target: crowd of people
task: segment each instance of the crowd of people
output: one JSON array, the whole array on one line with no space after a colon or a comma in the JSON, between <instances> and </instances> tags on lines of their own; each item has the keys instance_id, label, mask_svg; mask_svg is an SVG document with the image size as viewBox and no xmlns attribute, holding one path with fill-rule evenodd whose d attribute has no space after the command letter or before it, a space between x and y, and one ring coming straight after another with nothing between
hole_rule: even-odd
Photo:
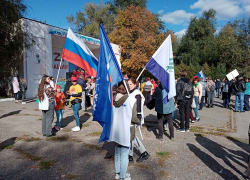
<instances>
[{"instance_id":1,"label":"crowd of people","mask_svg":"<svg viewBox=\"0 0 250 180\"><path fill-rule=\"evenodd\" d=\"M214 81L209 77L205 79L196 77L196 76L191 79L187 78L187 71L180 71L180 77L176 81L176 96L164 103L164 87L159 80L157 81L148 77L143 79L140 84L134 77L126 78L126 85L122 82L114 87L114 94L113 103L115 108L118 113L114 114L113 122L118 121L120 122L129 120L129 127L130 131L128 136L122 133L115 134L116 138L126 138L130 137L130 145L126 145L117 143L115 150L115 170L116 172L115 179L131 179L130 175L127 171L128 163L134 163L134 148L138 149L140 155L136 160L137 164L148 159L150 155L140 139L142 139L141 127L144 123L144 106L150 109L154 109L157 113L158 125L158 134L157 139L162 140L166 124L169 126L169 138L174 141L174 130L173 121L175 118L175 113L178 108L180 116L180 124L176 131L183 132L189 132L190 124L200 120L199 112L206 106L208 108L213 108L214 104L214 98L222 96L223 104L223 108L230 108L231 95L235 95L235 102L234 111L239 112L250 111L249 103L250 91L250 79L244 79L241 75L235 80L228 81L226 77L222 82L218 79ZM62 127L63 114L66 106L71 110L72 108L76 125L72 130L74 133L80 131L80 123L79 110L86 110L93 107L95 91L95 78L88 75L82 70L73 71L71 78L67 79L60 78L56 84L53 77L45 75L42 78L38 88L38 97L39 109L42 110L43 117L42 122L42 134L47 137L54 136L56 131L60 131ZM13 87L16 103L22 98L25 104L24 98L27 87L24 78L14 77L13 83ZM52 129L52 124L54 120L54 111L57 119ZM131 108L127 105L133 102ZM136 135L141 133L141 138ZM127 85L129 92L125 89Z\"/></svg>"}]
</instances>

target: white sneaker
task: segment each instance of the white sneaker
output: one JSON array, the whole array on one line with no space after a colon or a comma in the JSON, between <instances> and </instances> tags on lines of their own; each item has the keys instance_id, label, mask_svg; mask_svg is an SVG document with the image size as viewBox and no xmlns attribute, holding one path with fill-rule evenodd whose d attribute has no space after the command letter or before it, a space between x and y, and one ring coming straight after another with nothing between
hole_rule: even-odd
<instances>
[{"instance_id":1,"label":"white sneaker","mask_svg":"<svg viewBox=\"0 0 250 180\"><path fill-rule=\"evenodd\" d=\"M26 104L26 102L22 102L22 104Z\"/></svg>"},{"instance_id":2,"label":"white sneaker","mask_svg":"<svg viewBox=\"0 0 250 180\"><path fill-rule=\"evenodd\" d=\"M131 180L131 178L130 173L126 173L125 179L119 179L122 180Z\"/></svg>"},{"instance_id":3,"label":"white sneaker","mask_svg":"<svg viewBox=\"0 0 250 180\"><path fill-rule=\"evenodd\" d=\"M80 127L78 126L75 127L71 129L73 130L71 131L75 132L80 131Z\"/></svg>"},{"instance_id":4,"label":"white sneaker","mask_svg":"<svg viewBox=\"0 0 250 180\"><path fill-rule=\"evenodd\" d=\"M116 174L115 177L116 180L119 180L120 179L120 175L118 174Z\"/></svg>"}]
</instances>

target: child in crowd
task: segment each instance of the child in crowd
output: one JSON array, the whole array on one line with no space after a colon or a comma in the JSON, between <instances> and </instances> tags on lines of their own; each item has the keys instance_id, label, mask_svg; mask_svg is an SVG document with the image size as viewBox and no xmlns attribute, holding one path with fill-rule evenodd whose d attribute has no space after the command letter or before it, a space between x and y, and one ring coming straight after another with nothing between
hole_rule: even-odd
<instances>
[{"instance_id":1,"label":"child in crowd","mask_svg":"<svg viewBox=\"0 0 250 180\"><path fill-rule=\"evenodd\" d=\"M56 85L56 103L55 110L57 118L56 125L55 124L55 129L58 131L62 129L61 126L61 120L62 120L65 107L64 103L65 101L65 96L63 92L61 92L61 87L60 85Z\"/></svg>"}]
</instances>

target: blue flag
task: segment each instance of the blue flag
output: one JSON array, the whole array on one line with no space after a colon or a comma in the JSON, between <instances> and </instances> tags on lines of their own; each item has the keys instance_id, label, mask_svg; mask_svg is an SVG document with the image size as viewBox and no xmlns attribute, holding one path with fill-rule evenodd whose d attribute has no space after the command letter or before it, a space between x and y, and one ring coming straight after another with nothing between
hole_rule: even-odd
<instances>
[{"instance_id":1,"label":"blue flag","mask_svg":"<svg viewBox=\"0 0 250 180\"><path fill-rule=\"evenodd\" d=\"M100 45L99 60L96 81L96 90L94 99L93 116L93 121L98 121L103 128L103 131L99 140L100 143L109 139L112 122L113 95L112 90L112 86L118 83L124 79L120 68L116 59L115 55L111 46L108 38L102 25L100 25Z\"/></svg>"}]
</instances>

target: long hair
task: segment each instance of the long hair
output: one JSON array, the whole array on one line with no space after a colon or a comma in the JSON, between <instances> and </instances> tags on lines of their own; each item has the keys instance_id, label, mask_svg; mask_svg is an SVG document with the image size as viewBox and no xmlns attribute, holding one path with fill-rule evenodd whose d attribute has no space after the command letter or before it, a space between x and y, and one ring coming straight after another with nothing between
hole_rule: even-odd
<instances>
[{"instance_id":1,"label":"long hair","mask_svg":"<svg viewBox=\"0 0 250 180\"><path fill-rule=\"evenodd\" d=\"M132 77L127 81L131 81L135 86L136 84L137 89L139 87L139 83L140 82L136 81L136 78Z\"/></svg>"},{"instance_id":2,"label":"long hair","mask_svg":"<svg viewBox=\"0 0 250 180\"><path fill-rule=\"evenodd\" d=\"M40 102L42 102L44 99L44 88L46 84L48 84L46 81L46 79L50 76L44 75L42 78L38 88L38 95L37 93Z\"/></svg>"},{"instance_id":3,"label":"long hair","mask_svg":"<svg viewBox=\"0 0 250 180\"><path fill-rule=\"evenodd\" d=\"M122 80L119 84L118 82L118 88L116 89L117 93L120 93L125 95L126 93L127 95L127 92L124 84ZM127 87L128 87L127 81L126 83Z\"/></svg>"}]
</instances>

